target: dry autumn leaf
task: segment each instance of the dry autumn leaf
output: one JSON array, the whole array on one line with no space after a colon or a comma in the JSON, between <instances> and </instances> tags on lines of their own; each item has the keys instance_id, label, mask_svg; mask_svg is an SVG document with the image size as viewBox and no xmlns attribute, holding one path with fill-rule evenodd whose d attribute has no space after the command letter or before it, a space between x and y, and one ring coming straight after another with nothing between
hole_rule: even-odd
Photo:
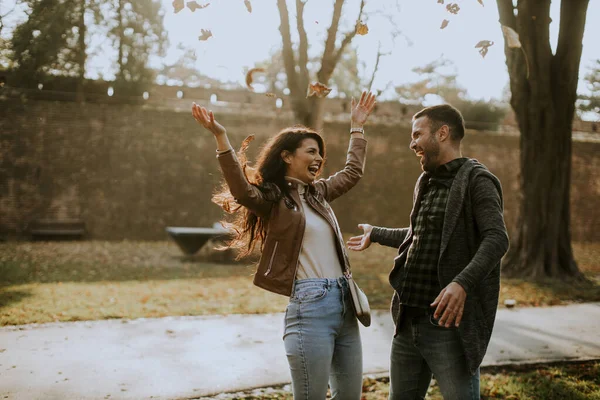
<instances>
[{"instance_id":1,"label":"dry autumn leaf","mask_svg":"<svg viewBox=\"0 0 600 400\"><path fill-rule=\"evenodd\" d=\"M449 21L445 19L442 22L440 29L443 29L447 27L449 23Z\"/></svg>"},{"instance_id":2,"label":"dry autumn leaf","mask_svg":"<svg viewBox=\"0 0 600 400\"><path fill-rule=\"evenodd\" d=\"M249 13L252 13L252 6L250 1L248 0L244 0L244 3Z\"/></svg>"},{"instance_id":3,"label":"dry autumn leaf","mask_svg":"<svg viewBox=\"0 0 600 400\"><path fill-rule=\"evenodd\" d=\"M488 51L488 48L494 44L494 42L492 41L486 40L482 40L475 45L475 48L479 48L480 49L479 52L483 58L485 57Z\"/></svg>"},{"instance_id":4,"label":"dry autumn leaf","mask_svg":"<svg viewBox=\"0 0 600 400\"><path fill-rule=\"evenodd\" d=\"M459 5L456 3L449 3L446 7L447 11L453 14L457 15L460 9Z\"/></svg>"},{"instance_id":5,"label":"dry autumn leaf","mask_svg":"<svg viewBox=\"0 0 600 400\"><path fill-rule=\"evenodd\" d=\"M246 74L246 84L248 88L252 91L254 91L254 89L252 86L253 79L253 74L259 72L265 72L265 69L263 68L251 68Z\"/></svg>"},{"instance_id":6,"label":"dry autumn leaf","mask_svg":"<svg viewBox=\"0 0 600 400\"><path fill-rule=\"evenodd\" d=\"M269 93L265 93L266 96L270 98L275 98L276 96L276 94L268 92Z\"/></svg>"},{"instance_id":7,"label":"dry autumn leaf","mask_svg":"<svg viewBox=\"0 0 600 400\"><path fill-rule=\"evenodd\" d=\"M360 35L366 35L368 32L369 31L368 26L361 21L357 21L356 29L356 33Z\"/></svg>"},{"instance_id":8,"label":"dry autumn leaf","mask_svg":"<svg viewBox=\"0 0 600 400\"><path fill-rule=\"evenodd\" d=\"M309 84L309 86L307 92L307 97L310 97L314 95L321 98L325 97L330 93L332 89L319 82L317 82L313 84Z\"/></svg>"},{"instance_id":9,"label":"dry autumn leaf","mask_svg":"<svg viewBox=\"0 0 600 400\"><path fill-rule=\"evenodd\" d=\"M503 25L501 26L507 45L511 48L521 48L522 46L520 42L519 36L517 32L508 26Z\"/></svg>"},{"instance_id":10,"label":"dry autumn leaf","mask_svg":"<svg viewBox=\"0 0 600 400\"><path fill-rule=\"evenodd\" d=\"M205 41L212 37L212 32L209 30L201 29L201 34L198 39L201 41Z\"/></svg>"},{"instance_id":11,"label":"dry autumn leaf","mask_svg":"<svg viewBox=\"0 0 600 400\"><path fill-rule=\"evenodd\" d=\"M484 6L483 0L476 0L483 6Z\"/></svg>"},{"instance_id":12,"label":"dry autumn leaf","mask_svg":"<svg viewBox=\"0 0 600 400\"><path fill-rule=\"evenodd\" d=\"M176 14L185 8L184 0L175 0L172 2L172 6L173 4L175 14Z\"/></svg>"},{"instance_id":13,"label":"dry autumn leaf","mask_svg":"<svg viewBox=\"0 0 600 400\"><path fill-rule=\"evenodd\" d=\"M187 7L193 12L195 12L196 9L202 9L207 7L211 4L209 3L202 5L199 4L195 1L188 1L187 3Z\"/></svg>"},{"instance_id":14,"label":"dry autumn leaf","mask_svg":"<svg viewBox=\"0 0 600 400\"><path fill-rule=\"evenodd\" d=\"M444 0L438 0L437 3L440 4L444 4Z\"/></svg>"}]
</instances>

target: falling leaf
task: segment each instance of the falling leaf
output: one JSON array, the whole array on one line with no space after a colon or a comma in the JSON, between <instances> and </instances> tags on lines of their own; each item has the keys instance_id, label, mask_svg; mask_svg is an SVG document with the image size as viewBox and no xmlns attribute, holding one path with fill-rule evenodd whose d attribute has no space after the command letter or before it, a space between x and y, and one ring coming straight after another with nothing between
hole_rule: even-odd
<instances>
[{"instance_id":1,"label":"falling leaf","mask_svg":"<svg viewBox=\"0 0 600 400\"><path fill-rule=\"evenodd\" d=\"M276 96L276 94L268 92L269 93L265 93L266 96L271 98L275 98Z\"/></svg>"},{"instance_id":2,"label":"falling leaf","mask_svg":"<svg viewBox=\"0 0 600 400\"><path fill-rule=\"evenodd\" d=\"M252 13L252 6L250 0L244 0L244 3L249 13Z\"/></svg>"},{"instance_id":3,"label":"falling leaf","mask_svg":"<svg viewBox=\"0 0 600 400\"><path fill-rule=\"evenodd\" d=\"M252 86L253 78L253 74L259 72L265 72L265 69L263 68L251 68L246 74L246 84L248 88L252 91L254 91L254 89Z\"/></svg>"},{"instance_id":4,"label":"falling leaf","mask_svg":"<svg viewBox=\"0 0 600 400\"><path fill-rule=\"evenodd\" d=\"M172 4L173 5L175 14L176 14L181 11L185 8L184 0L174 0Z\"/></svg>"},{"instance_id":5,"label":"falling leaf","mask_svg":"<svg viewBox=\"0 0 600 400\"><path fill-rule=\"evenodd\" d=\"M492 41L486 40L482 40L475 45L475 48L479 48L480 49L479 52L483 58L485 57L488 51L488 48L494 44L494 42Z\"/></svg>"},{"instance_id":6,"label":"falling leaf","mask_svg":"<svg viewBox=\"0 0 600 400\"><path fill-rule=\"evenodd\" d=\"M483 0L476 0L483 6L484 6Z\"/></svg>"},{"instance_id":7,"label":"falling leaf","mask_svg":"<svg viewBox=\"0 0 600 400\"><path fill-rule=\"evenodd\" d=\"M357 21L356 28L356 33L360 35L366 35L368 32L368 26L361 21Z\"/></svg>"},{"instance_id":8,"label":"falling leaf","mask_svg":"<svg viewBox=\"0 0 600 400\"><path fill-rule=\"evenodd\" d=\"M207 7L211 4L209 3L202 5L199 4L195 1L188 1L187 3L187 7L193 12L195 12L196 9L202 9Z\"/></svg>"},{"instance_id":9,"label":"falling leaf","mask_svg":"<svg viewBox=\"0 0 600 400\"><path fill-rule=\"evenodd\" d=\"M332 89L319 82L317 82L313 84L309 84L309 86L307 92L307 97L310 97L314 95L321 98L325 97L330 93Z\"/></svg>"},{"instance_id":10,"label":"falling leaf","mask_svg":"<svg viewBox=\"0 0 600 400\"><path fill-rule=\"evenodd\" d=\"M508 46L511 48L521 48L522 46L520 42L520 41L518 33L508 26L502 25L501 27Z\"/></svg>"},{"instance_id":11,"label":"falling leaf","mask_svg":"<svg viewBox=\"0 0 600 400\"><path fill-rule=\"evenodd\" d=\"M440 29L443 29L447 27L449 23L449 21L445 19L442 22Z\"/></svg>"},{"instance_id":12,"label":"falling leaf","mask_svg":"<svg viewBox=\"0 0 600 400\"><path fill-rule=\"evenodd\" d=\"M437 3L440 4L444 4L444 0L438 0Z\"/></svg>"},{"instance_id":13,"label":"falling leaf","mask_svg":"<svg viewBox=\"0 0 600 400\"><path fill-rule=\"evenodd\" d=\"M212 32L209 30L201 29L201 35L197 38L201 41L205 41L212 37Z\"/></svg>"},{"instance_id":14,"label":"falling leaf","mask_svg":"<svg viewBox=\"0 0 600 400\"><path fill-rule=\"evenodd\" d=\"M453 14L457 15L460 9L459 5L456 3L449 3L446 7L447 11Z\"/></svg>"}]
</instances>

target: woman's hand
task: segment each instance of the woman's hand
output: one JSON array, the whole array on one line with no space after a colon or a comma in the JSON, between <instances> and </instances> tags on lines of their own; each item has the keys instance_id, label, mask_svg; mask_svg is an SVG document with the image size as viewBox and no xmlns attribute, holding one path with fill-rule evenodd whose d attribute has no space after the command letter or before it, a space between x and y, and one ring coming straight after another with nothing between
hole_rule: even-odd
<instances>
[{"instance_id":1,"label":"woman's hand","mask_svg":"<svg viewBox=\"0 0 600 400\"><path fill-rule=\"evenodd\" d=\"M348 240L347 245L350 250L359 251L365 250L371 245L371 241L370 237L373 227L372 225L366 224L359 224L358 227L363 230L363 234L359 236L352 237Z\"/></svg>"},{"instance_id":2,"label":"woman's hand","mask_svg":"<svg viewBox=\"0 0 600 400\"><path fill-rule=\"evenodd\" d=\"M372 111L376 103L375 99L375 95L370 92L363 91L360 98L357 104L354 98L352 98L351 107L351 127L362 127L366 122L368 117Z\"/></svg>"},{"instance_id":3,"label":"woman's hand","mask_svg":"<svg viewBox=\"0 0 600 400\"><path fill-rule=\"evenodd\" d=\"M208 130L213 133L214 136L219 136L225 134L226 132L225 128L219 123L215 120L214 115L212 111L207 111L205 108L198 105L194 102L192 106L192 112L194 119Z\"/></svg>"}]
</instances>

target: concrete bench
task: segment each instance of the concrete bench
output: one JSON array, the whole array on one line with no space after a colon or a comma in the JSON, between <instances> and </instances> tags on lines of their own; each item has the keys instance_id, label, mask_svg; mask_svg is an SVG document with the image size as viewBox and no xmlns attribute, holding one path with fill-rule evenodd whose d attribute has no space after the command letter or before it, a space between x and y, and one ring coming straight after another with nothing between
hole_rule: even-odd
<instances>
[{"instance_id":1,"label":"concrete bench","mask_svg":"<svg viewBox=\"0 0 600 400\"><path fill-rule=\"evenodd\" d=\"M85 235L86 231L84 222L80 220L37 220L30 223L28 230L33 240L69 240L80 239Z\"/></svg>"},{"instance_id":2,"label":"concrete bench","mask_svg":"<svg viewBox=\"0 0 600 400\"><path fill-rule=\"evenodd\" d=\"M183 252L188 255L193 255L207 243L210 239L226 239L231 236L231 232L223 228L219 226L220 227L208 228L182 227L167 227L166 230L169 235Z\"/></svg>"}]
</instances>

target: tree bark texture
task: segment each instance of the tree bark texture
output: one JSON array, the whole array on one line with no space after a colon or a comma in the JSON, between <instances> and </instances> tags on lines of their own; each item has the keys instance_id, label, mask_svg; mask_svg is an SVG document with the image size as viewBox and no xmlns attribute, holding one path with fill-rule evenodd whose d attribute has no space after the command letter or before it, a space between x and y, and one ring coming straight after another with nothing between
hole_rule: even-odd
<instances>
[{"instance_id":1,"label":"tree bark texture","mask_svg":"<svg viewBox=\"0 0 600 400\"><path fill-rule=\"evenodd\" d=\"M572 252L570 226L570 187L572 152L572 124L574 113L584 27L589 0L565 0L561 1L560 30L556 53L552 54L549 31L550 19L550 0L525 1L519 0L515 10L512 0L497 0L501 24L514 29L519 35L522 48L510 48L505 44L506 62L509 70L511 93L511 105L516 115L520 131L520 185L522 198L520 202L516 235L512 239L508 255L504 258L503 271L505 275L540 280L549 277L583 277L577 266Z\"/></svg>"}]
</instances>

